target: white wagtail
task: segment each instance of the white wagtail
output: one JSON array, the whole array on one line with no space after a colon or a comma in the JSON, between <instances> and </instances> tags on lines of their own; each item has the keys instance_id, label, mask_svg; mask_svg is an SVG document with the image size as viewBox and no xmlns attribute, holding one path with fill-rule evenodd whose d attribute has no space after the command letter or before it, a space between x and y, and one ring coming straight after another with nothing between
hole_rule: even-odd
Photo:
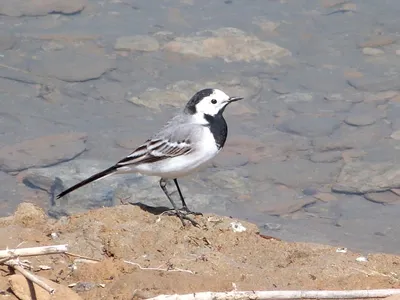
<instances>
[{"instance_id":1,"label":"white wagtail","mask_svg":"<svg viewBox=\"0 0 400 300\"><path fill-rule=\"evenodd\" d=\"M192 219L187 214L202 214L190 211L186 204L178 183L177 179L192 173L203 166L218 154L224 145L227 137L228 129L223 113L229 103L243 99L239 97L230 97L220 90L216 89L203 89L195 94L189 101L182 112L174 117L157 133L127 156L109 168L92 176L65 190L56 197L59 198L89 183L113 174L138 172L145 175L161 177L159 185L173 206L172 212L178 216L185 226L183 219L189 220L193 225L199 225ZM166 189L167 182L170 178L174 180L183 207L179 210Z\"/></svg>"}]
</instances>

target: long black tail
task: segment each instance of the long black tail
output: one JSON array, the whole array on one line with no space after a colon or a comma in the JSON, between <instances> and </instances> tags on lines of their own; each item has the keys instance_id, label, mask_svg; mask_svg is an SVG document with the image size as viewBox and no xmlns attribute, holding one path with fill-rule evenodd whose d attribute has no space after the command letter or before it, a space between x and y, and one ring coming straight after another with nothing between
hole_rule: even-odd
<instances>
[{"instance_id":1,"label":"long black tail","mask_svg":"<svg viewBox=\"0 0 400 300\"><path fill-rule=\"evenodd\" d=\"M115 172L118 168L117 166L112 166L112 167L93 175L90 177L82 181L71 187L60 193L57 197L57 199L58 199L75 190L90 183L94 181L102 178Z\"/></svg>"}]
</instances>

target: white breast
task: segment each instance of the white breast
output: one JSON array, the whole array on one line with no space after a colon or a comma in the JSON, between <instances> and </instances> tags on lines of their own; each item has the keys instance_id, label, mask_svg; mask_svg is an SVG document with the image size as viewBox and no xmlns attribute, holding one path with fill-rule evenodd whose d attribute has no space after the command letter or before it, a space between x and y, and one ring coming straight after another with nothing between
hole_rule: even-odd
<instances>
[{"instance_id":1,"label":"white breast","mask_svg":"<svg viewBox=\"0 0 400 300\"><path fill-rule=\"evenodd\" d=\"M213 135L206 126L202 132L202 138L194 145L194 150L186 155L165 159L159 162L144 164L135 166L135 171L145 175L153 176L157 176L168 179L183 177L201 168L218 154L219 150L216 145Z\"/></svg>"}]
</instances>

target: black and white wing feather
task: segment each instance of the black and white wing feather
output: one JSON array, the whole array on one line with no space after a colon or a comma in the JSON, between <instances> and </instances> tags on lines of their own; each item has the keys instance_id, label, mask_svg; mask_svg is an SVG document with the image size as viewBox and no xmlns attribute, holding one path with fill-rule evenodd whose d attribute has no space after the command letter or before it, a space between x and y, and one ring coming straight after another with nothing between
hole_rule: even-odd
<instances>
[{"instance_id":1,"label":"black and white wing feather","mask_svg":"<svg viewBox=\"0 0 400 300\"><path fill-rule=\"evenodd\" d=\"M193 151L193 146L190 142L190 140L173 141L169 139L149 139L142 145L136 149L129 155L123 159L119 161L116 165L118 167L140 164L157 162L165 159L188 154Z\"/></svg>"}]
</instances>

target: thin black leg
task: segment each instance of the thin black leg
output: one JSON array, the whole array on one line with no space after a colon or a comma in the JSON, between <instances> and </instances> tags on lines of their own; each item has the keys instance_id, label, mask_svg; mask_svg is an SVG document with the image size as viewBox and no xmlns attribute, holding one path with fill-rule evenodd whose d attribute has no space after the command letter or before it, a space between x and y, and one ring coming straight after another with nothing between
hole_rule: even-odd
<instances>
[{"instance_id":1,"label":"thin black leg","mask_svg":"<svg viewBox=\"0 0 400 300\"><path fill-rule=\"evenodd\" d=\"M182 204L183 209L187 210L187 211L189 210L185 201L182 193L177 180L178 179L174 179L174 182L177 188L177 190L179 194Z\"/></svg>"},{"instance_id":2,"label":"thin black leg","mask_svg":"<svg viewBox=\"0 0 400 300\"><path fill-rule=\"evenodd\" d=\"M184 220L185 219L189 221L195 226L199 226L199 224L191 218L187 216L187 212L185 213L184 213L178 209L175 203L169 194L166 187L167 183L167 182L165 179L161 178L159 182L159 184L161 188L171 203L173 207L174 212L173 213L179 217L184 227L185 225L186 227Z\"/></svg>"},{"instance_id":3,"label":"thin black leg","mask_svg":"<svg viewBox=\"0 0 400 300\"><path fill-rule=\"evenodd\" d=\"M177 190L179 194L182 204L182 209L186 211L188 213L195 215L203 215L202 213L198 212L194 212L192 211L188 208L183 196L183 195L179 186L177 179L174 179L174 182L177 188Z\"/></svg>"}]
</instances>

